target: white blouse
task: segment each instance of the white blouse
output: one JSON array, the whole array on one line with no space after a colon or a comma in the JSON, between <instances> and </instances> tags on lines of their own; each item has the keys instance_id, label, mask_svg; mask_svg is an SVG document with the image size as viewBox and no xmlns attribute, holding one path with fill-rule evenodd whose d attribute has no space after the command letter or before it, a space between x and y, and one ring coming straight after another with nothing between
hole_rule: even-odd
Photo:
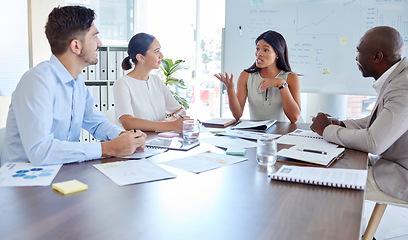
<instances>
[{"instance_id":1,"label":"white blouse","mask_svg":"<svg viewBox=\"0 0 408 240\"><path fill-rule=\"evenodd\" d=\"M130 115L136 118L144 119L152 121L159 121L166 117L166 113L173 113L182 107L175 99L170 91L157 74L149 74L149 78L147 81L135 79L127 75L122 76L114 83L113 88L115 104L115 113L116 119L119 123L119 118L124 115Z\"/></svg>"}]
</instances>

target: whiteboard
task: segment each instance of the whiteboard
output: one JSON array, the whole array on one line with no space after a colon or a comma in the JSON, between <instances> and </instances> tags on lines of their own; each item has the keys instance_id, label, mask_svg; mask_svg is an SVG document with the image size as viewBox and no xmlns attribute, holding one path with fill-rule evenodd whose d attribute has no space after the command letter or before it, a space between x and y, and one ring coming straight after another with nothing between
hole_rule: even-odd
<instances>
[{"instance_id":1,"label":"whiteboard","mask_svg":"<svg viewBox=\"0 0 408 240\"><path fill-rule=\"evenodd\" d=\"M289 60L293 72L300 74L301 88L302 92L365 95L375 95L372 85L374 78L363 78L356 64L356 47L360 39L368 29L381 25L391 26L398 30L404 39L404 57L408 51L408 0L402 0L226 0L226 19L224 37L224 52L223 65L224 71L234 74L234 81L238 79L240 72L253 64L255 60L255 39L262 33L268 30L274 30L282 34L286 40L289 52Z\"/></svg>"}]
</instances>

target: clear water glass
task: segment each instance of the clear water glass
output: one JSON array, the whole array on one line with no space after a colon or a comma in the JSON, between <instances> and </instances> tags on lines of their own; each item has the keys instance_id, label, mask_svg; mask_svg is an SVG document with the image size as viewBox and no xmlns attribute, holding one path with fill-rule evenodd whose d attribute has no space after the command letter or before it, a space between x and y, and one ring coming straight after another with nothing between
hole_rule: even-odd
<instances>
[{"instance_id":1,"label":"clear water glass","mask_svg":"<svg viewBox=\"0 0 408 240\"><path fill-rule=\"evenodd\" d=\"M277 145L276 140L272 139L258 139L257 142L257 160L259 165L264 166L272 166L276 163L277 155Z\"/></svg>"},{"instance_id":2,"label":"clear water glass","mask_svg":"<svg viewBox=\"0 0 408 240\"><path fill-rule=\"evenodd\" d=\"M192 143L193 142L198 141L198 139L200 131L200 125L199 121L195 120L184 120L183 123L183 140L188 143Z\"/></svg>"}]
</instances>

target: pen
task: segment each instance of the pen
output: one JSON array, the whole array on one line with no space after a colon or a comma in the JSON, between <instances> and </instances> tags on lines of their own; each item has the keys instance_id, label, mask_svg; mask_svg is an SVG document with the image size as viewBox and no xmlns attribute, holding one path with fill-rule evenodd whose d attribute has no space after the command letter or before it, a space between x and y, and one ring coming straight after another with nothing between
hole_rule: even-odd
<instances>
[{"instance_id":1,"label":"pen","mask_svg":"<svg viewBox=\"0 0 408 240\"><path fill-rule=\"evenodd\" d=\"M326 156L327 152L318 150L308 149L297 149L297 150L305 152L315 153L320 154L325 154Z\"/></svg>"},{"instance_id":2,"label":"pen","mask_svg":"<svg viewBox=\"0 0 408 240\"><path fill-rule=\"evenodd\" d=\"M135 134L137 131L137 129L135 128L133 130ZM136 136L138 137L134 137L137 138L142 137L140 136Z\"/></svg>"},{"instance_id":3,"label":"pen","mask_svg":"<svg viewBox=\"0 0 408 240\"><path fill-rule=\"evenodd\" d=\"M268 99L268 89L266 89L265 94L265 101L269 100Z\"/></svg>"},{"instance_id":4,"label":"pen","mask_svg":"<svg viewBox=\"0 0 408 240\"><path fill-rule=\"evenodd\" d=\"M177 114L178 116L184 119L185 119L185 116L181 115L182 114Z\"/></svg>"}]
</instances>

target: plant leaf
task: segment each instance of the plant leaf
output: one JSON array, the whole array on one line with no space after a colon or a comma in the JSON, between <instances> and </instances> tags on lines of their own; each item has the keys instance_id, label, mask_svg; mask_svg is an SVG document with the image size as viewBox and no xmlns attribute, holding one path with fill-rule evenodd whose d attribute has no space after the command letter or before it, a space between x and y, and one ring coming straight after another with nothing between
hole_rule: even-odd
<instances>
[{"instance_id":1,"label":"plant leaf","mask_svg":"<svg viewBox=\"0 0 408 240\"><path fill-rule=\"evenodd\" d=\"M172 92L172 93L174 97L178 102L180 104L184 107L185 111L186 110L189 108L189 103L188 105L187 100L180 96L176 93Z\"/></svg>"}]
</instances>

